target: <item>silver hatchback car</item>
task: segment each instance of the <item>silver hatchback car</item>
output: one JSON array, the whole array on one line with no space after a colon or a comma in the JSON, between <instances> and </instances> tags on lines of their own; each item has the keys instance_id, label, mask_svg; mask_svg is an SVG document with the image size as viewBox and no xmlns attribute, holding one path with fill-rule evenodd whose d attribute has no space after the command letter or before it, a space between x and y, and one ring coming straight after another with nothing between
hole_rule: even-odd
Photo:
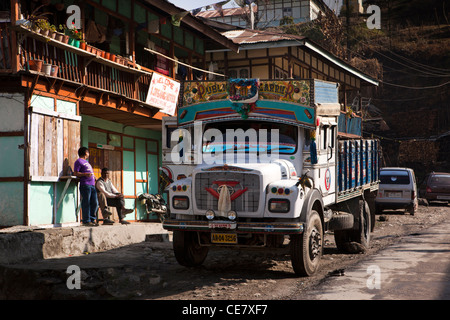
<instances>
[{"instance_id":1,"label":"silver hatchback car","mask_svg":"<svg viewBox=\"0 0 450 320\"><path fill-rule=\"evenodd\" d=\"M380 169L380 181L379 190L375 202L377 214L381 214L384 209L406 209L413 216L418 206L418 196L415 176L413 170L409 168L388 167Z\"/></svg>"}]
</instances>

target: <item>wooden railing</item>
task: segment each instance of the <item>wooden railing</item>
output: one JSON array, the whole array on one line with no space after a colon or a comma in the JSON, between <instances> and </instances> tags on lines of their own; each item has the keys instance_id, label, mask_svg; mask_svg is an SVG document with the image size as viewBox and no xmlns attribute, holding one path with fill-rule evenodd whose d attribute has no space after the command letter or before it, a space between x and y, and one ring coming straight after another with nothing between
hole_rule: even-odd
<instances>
[{"instance_id":1,"label":"wooden railing","mask_svg":"<svg viewBox=\"0 0 450 320\"><path fill-rule=\"evenodd\" d=\"M12 27L20 34L25 35L19 38L20 46L19 54L20 56L20 70L24 71L39 72L48 77L57 78L72 82L77 83L112 94L119 95L140 102L145 103L149 86L151 79L152 72L142 70L132 67L132 62L126 65L103 58L96 54L77 48L73 46L44 36L22 27ZM32 70L36 60L52 65L54 73L50 74L45 74L41 71Z\"/></svg>"}]
</instances>

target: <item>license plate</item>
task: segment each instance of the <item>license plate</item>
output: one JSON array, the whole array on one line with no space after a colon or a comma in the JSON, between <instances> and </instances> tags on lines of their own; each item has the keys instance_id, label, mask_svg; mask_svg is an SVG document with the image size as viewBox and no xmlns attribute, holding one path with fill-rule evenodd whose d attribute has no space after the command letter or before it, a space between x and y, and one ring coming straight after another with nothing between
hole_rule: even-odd
<instances>
[{"instance_id":1,"label":"license plate","mask_svg":"<svg viewBox=\"0 0 450 320\"><path fill-rule=\"evenodd\" d=\"M237 234L229 233L212 233L211 236L211 242L214 243L237 244Z\"/></svg>"},{"instance_id":2,"label":"license plate","mask_svg":"<svg viewBox=\"0 0 450 320\"><path fill-rule=\"evenodd\" d=\"M437 196L437 199L442 200L450 200L450 196Z\"/></svg>"},{"instance_id":3,"label":"license plate","mask_svg":"<svg viewBox=\"0 0 450 320\"><path fill-rule=\"evenodd\" d=\"M400 192L391 192L387 194L388 197L393 198L400 198L402 197L402 193Z\"/></svg>"},{"instance_id":4,"label":"license plate","mask_svg":"<svg viewBox=\"0 0 450 320\"><path fill-rule=\"evenodd\" d=\"M210 229L235 229L236 227L236 223L227 222L225 221L219 221L215 222L209 222L209 225L208 225Z\"/></svg>"}]
</instances>

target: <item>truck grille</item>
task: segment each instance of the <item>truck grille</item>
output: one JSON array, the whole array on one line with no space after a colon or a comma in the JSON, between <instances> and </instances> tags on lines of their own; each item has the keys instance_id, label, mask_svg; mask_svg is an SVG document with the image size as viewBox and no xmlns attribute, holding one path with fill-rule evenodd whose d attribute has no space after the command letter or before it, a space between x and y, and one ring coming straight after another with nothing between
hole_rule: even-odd
<instances>
[{"instance_id":1,"label":"truck grille","mask_svg":"<svg viewBox=\"0 0 450 320\"><path fill-rule=\"evenodd\" d=\"M231 196L235 193L247 188L247 191L243 193L238 197L231 201L231 209L237 212L258 212L259 200L261 194L259 176L255 174L251 174L239 172L214 172L205 172L195 174L194 191L197 210L206 210L211 209L216 211L218 207L218 199L204 188L209 188L219 193L218 189L219 185L223 185L225 183L232 188L229 188Z\"/></svg>"}]
</instances>

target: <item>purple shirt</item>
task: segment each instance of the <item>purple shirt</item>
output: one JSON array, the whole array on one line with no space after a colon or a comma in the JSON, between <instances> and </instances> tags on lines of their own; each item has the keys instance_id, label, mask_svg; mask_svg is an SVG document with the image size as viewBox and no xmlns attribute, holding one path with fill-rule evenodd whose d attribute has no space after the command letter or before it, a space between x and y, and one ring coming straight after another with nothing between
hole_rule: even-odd
<instances>
[{"instance_id":1,"label":"purple shirt","mask_svg":"<svg viewBox=\"0 0 450 320\"><path fill-rule=\"evenodd\" d=\"M89 162L84 159L80 158L75 161L74 168L74 172L86 173L88 172L93 173L93 169ZM93 175L89 177L80 177L80 185L90 185L94 186L95 184L95 176Z\"/></svg>"}]
</instances>

